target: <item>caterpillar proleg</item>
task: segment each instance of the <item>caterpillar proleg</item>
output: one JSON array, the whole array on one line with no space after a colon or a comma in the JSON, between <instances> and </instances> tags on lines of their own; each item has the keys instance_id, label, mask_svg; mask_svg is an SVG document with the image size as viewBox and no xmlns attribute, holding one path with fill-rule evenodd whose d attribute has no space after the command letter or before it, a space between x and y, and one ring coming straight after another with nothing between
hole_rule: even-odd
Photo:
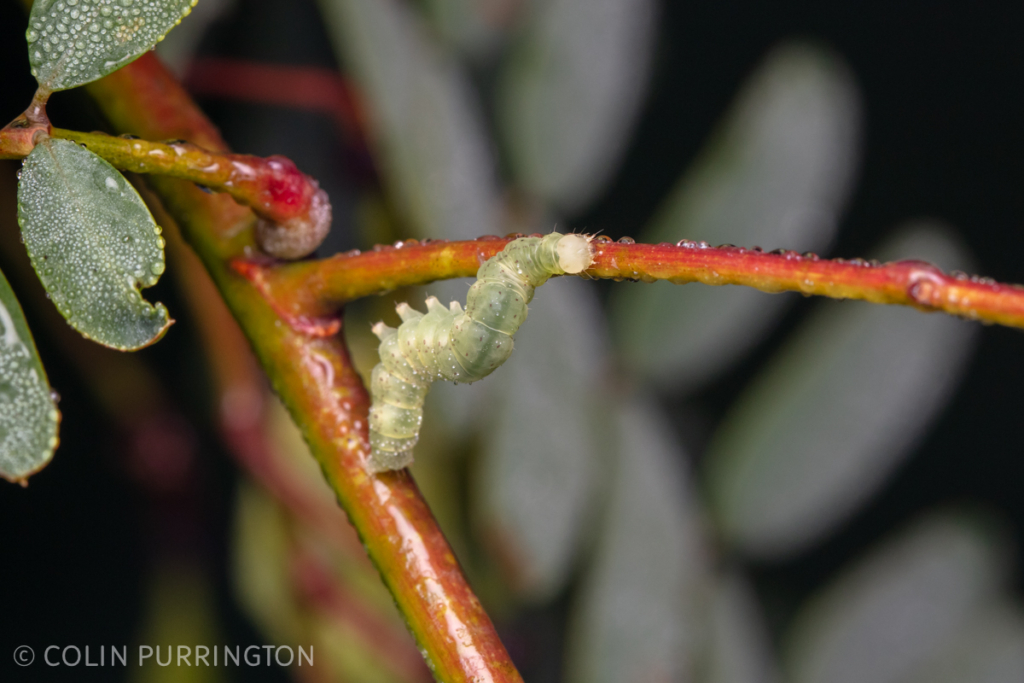
<instances>
[{"instance_id":1,"label":"caterpillar proleg","mask_svg":"<svg viewBox=\"0 0 1024 683\"><path fill-rule=\"evenodd\" d=\"M527 237L513 240L500 252L482 264L477 273L477 280L469 290L465 312L457 301L446 308L434 297L426 298L427 313L423 314L404 303L395 307L403 323L396 329L377 322L372 329L380 339L379 351L380 361L371 372L370 438L372 450L369 467L375 472L404 468L412 462L412 450L418 439L426 394L431 383L438 380L469 383L487 376L508 359L513 349L512 337L526 319L528 307L536 288L555 275L581 273L593 263L589 236L552 233L543 237Z\"/></svg>"}]
</instances>

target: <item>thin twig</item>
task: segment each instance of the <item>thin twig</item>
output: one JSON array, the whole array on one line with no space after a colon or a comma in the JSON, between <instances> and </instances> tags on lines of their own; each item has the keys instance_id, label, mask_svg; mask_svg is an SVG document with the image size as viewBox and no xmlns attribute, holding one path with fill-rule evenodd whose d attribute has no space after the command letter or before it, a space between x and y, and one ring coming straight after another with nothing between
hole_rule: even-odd
<instances>
[{"instance_id":1,"label":"thin twig","mask_svg":"<svg viewBox=\"0 0 1024 683\"><path fill-rule=\"evenodd\" d=\"M196 251L250 341L277 392L291 412L331 485L439 680L457 682L488 680L498 683L521 680L481 605L467 584L455 558L408 472L371 477L364 468L368 453L367 419L368 397L340 338L314 338L295 332L274 313L255 288L228 267L228 260L240 258L252 244L253 215L222 196L205 194L191 184L152 175L147 180ZM213 128L156 58L148 54L127 67L87 87L116 130L153 139L184 137L213 150L224 151Z\"/></svg>"},{"instance_id":2,"label":"thin twig","mask_svg":"<svg viewBox=\"0 0 1024 683\"><path fill-rule=\"evenodd\" d=\"M679 284L697 282L712 285L744 285L768 292L792 291L834 298L859 299L882 304L899 304L1012 327L1024 327L1024 286L995 283L992 279L959 273L947 274L923 261L902 261L884 264L856 259L823 259L815 255L786 251L771 252L728 246L714 247L684 239L676 244L649 245L597 239L593 241L594 263L583 275L603 279L656 281L665 280ZM259 288L272 307L298 331L314 336L328 336L337 331L337 310L351 300L405 286L425 284L437 280L473 276L481 263L504 247L508 238L485 237L475 241L418 243L414 240L364 253L351 252L325 259L285 265L242 258L231 265Z\"/></svg>"}]
</instances>

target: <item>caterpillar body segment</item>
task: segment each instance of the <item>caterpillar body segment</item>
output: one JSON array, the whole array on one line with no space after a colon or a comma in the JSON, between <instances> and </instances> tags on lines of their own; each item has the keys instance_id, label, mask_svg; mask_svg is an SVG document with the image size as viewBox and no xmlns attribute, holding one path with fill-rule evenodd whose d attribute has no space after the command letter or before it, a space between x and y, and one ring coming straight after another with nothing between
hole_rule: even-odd
<instances>
[{"instance_id":1,"label":"caterpillar body segment","mask_svg":"<svg viewBox=\"0 0 1024 683\"><path fill-rule=\"evenodd\" d=\"M431 383L440 380L469 383L487 376L508 359L513 349L513 336L525 320L535 289L554 275L581 273L593 262L589 236L553 233L543 237L527 237L514 240L479 268L476 281L469 290L465 311L457 301L446 308L434 296L426 299L427 313L420 313L403 302L395 308L403 322L396 330L378 322L372 329L380 339L379 351L380 361L373 370L371 380L370 438L372 450L369 467L375 472L404 468L412 462L412 450L418 439L426 394Z\"/></svg>"}]
</instances>

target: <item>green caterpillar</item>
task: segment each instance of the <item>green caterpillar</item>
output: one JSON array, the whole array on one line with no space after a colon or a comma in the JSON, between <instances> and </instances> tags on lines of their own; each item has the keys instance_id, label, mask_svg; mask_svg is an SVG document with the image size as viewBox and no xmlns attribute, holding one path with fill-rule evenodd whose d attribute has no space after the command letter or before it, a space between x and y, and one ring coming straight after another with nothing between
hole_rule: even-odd
<instances>
[{"instance_id":1,"label":"green caterpillar","mask_svg":"<svg viewBox=\"0 0 1024 683\"><path fill-rule=\"evenodd\" d=\"M510 357L513 347L513 336L527 316L527 309L536 288L555 275L581 273L593 263L589 236L553 233L543 237L526 237L514 240L479 268L476 281L469 290L465 312L457 301L447 309L434 296L426 299L427 313L423 314L402 303L396 309L403 322L397 330L378 322L372 329L381 341L379 348L380 362L373 368L371 379L370 439L372 450L368 468L374 472L399 469L412 463L412 450L418 439L426 394L431 383L438 380L469 383L486 377Z\"/></svg>"}]
</instances>

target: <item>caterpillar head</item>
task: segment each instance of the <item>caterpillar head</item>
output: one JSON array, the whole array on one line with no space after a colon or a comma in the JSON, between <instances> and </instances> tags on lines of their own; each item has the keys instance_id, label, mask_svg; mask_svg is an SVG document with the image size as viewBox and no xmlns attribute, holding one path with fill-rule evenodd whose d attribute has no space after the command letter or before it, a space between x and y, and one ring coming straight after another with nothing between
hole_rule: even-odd
<instances>
[{"instance_id":1,"label":"caterpillar head","mask_svg":"<svg viewBox=\"0 0 1024 683\"><path fill-rule=\"evenodd\" d=\"M566 274L578 274L591 266L594 260L590 243L592 238L586 235L574 234L566 234L557 242L556 251L559 261L559 266Z\"/></svg>"}]
</instances>

